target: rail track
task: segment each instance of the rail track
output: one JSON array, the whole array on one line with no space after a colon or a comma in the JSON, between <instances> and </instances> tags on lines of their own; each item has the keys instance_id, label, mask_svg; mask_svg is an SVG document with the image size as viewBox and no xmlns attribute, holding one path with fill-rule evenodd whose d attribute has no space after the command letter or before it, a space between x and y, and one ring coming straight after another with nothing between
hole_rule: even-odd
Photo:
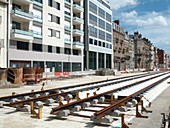
<instances>
[{"instance_id":1,"label":"rail track","mask_svg":"<svg viewBox=\"0 0 170 128\"><path fill-rule=\"evenodd\" d=\"M159 84L170 77L170 72L162 72L155 74L145 74L126 77L121 78L117 79L112 79L89 83L77 85L75 87L71 86L62 88L58 88L33 92L26 93L22 94L18 94L4 97L0 97L0 101L2 101L4 106L19 107L23 108L26 105L31 104L31 114L35 114L37 118L42 118L42 109L43 105L47 105L47 100L49 105L54 103L58 107L53 107L50 114L55 115L60 118L66 117L70 115L74 116L78 116L82 117L89 118L94 122L99 122L110 123L113 121L113 117L106 116L111 113L114 115L121 116L122 118L122 128L128 127L124 122L124 114L119 114L121 113L114 110L118 109L126 111L126 105L136 106L136 117L144 117L139 112L138 106L141 105L143 111L149 112L143 107L143 101L141 96L147 91ZM124 90L132 88L141 84L145 84L150 80L150 84L140 88L134 92L134 91L125 96L122 96L116 99L114 96L115 93L121 92ZM93 95L86 94L87 98L81 98L79 92L88 92L88 90L97 90L93 91ZM88 115L81 114L82 111L92 113ZM38 107L38 114L35 110L35 106ZM124 85L118 86L118 84L126 84ZM124 82L129 82L129 84L122 83ZM105 87L107 89L104 91ZM55 102L57 98L57 103Z\"/></svg>"},{"instance_id":2,"label":"rail track","mask_svg":"<svg viewBox=\"0 0 170 128\"><path fill-rule=\"evenodd\" d=\"M115 84L123 82L140 78L156 74L154 73L150 73L152 74L146 73L145 74L139 75L130 76L118 78L104 80L100 80L96 82L90 82L83 84L75 85L75 86L73 85L65 87L49 89L45 90L35 91L33 90L30 92L19 94L18 94L14 92L12 95L0 97L0 101L3 101L10 102L12 98L13 99L16 98L14 99L24 100L25 102L35 100L33 101L40 100L44 100L44 98L48 95L47 99L48 98L53 97L60 95L65 95L70 93L74 95L75 95L77 91L83 91L91 89L96 88L103 86L107 86L109 84ZM100 83L107 83L102 85ZM68 90L70 91L67 91Z\"/></svg>"}]
</instances>

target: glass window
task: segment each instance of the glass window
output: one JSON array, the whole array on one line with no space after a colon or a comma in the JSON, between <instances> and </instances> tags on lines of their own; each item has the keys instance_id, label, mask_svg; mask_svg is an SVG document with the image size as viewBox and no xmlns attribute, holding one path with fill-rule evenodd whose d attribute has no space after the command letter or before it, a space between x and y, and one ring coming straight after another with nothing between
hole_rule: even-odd
<instances>
[{"instance_id":1,"label":"glass window","mask_svg":"<svg viewBox=\"0 0 170 128\"><path fill-rule=\"evenodd\" d=\"M112 28L111 24L107 23L106 24L106 31L111 32L112 32Z\"/></svg>"},{"instance_id":2,"label":"glass window","mask_svg":"<svg viewBox=\"0 0 170 128\"><path fill-rule=\"evenodd\" d=\"M60 47L56 47L56 53L60 53Z\"/></svg>"},{"instance_id":3,"label":"glass window","mask_svg":"<svg viewBox=\"0 0 170 128\"><path fill-rule=\"evenodd\" d=\"M60 24L60 17L56 16L56 23L59 24Z\"/></svg>"},{"instance_id":4,"label":"glass window","mask_svg":"<svg viewBox=\"0 0 170 128\"><path fill-rule=\"evenodd\" d=\"M60 31L56 31L56 37L59 38L60 38Z\"/></svg>"},{"instance_id":5,"label":"glass window","mask_svg":"<svg viewBox=\"0 0 170 128\"><path fill-rule=\"evenodd\" d=\"M22 50L29 50L29 44L30 43L26 42L17 41L17 49Z\"/></svg>"},{"instance_id":6,"label":"glass window","mask_svg":"<svg viewBox=\"0 0 170 128\"><path fill-rule=\"evenodd\" d=\"M111 15L107 13L106 14L106 20L110 22L111 22Z\"/></svg>"},{"instance_id":7,"label":"glass window","mask_svg":"<svg viewBox=\"0 0 170 128\"><path fill-rule=\"evenodd\" d=\"M97 45L97 42L99 41L95 40L94 41L94 45Z\"/></svg>"},{"instance_id":8,"label":"glass window","mask_svg":"<svg viewBox=\"0 0 170 128\"><path fill-rule=\"evenodd\" d=\"M90 44L93 44L93 39L90 38L89 41Z\"/></svg>"},{"instance_id":9,"label":"glass window","mask_svg":"<svg viewBox=\"0 0 170 128\"><path fill-rule=\"evenodd\" d=\"M52 29L48 29L48 36L51 37L52 37Z\"/></svg>"},{"instance_id":10,"label":"glass window","mask_svg":"<svg viewBox=\"0 0 170 128\"><path fill-rule=\"evenodd\" d=\"M99 16L105 19L105 11L103 9L99 8L98 7L98 12Z\"/></svg>"},{"instance_id":11,"label":"glass window","mask_svg":"<svg viewBox=\"0 0 170 128\"><path fill-rule=\"evenodd\" d=\"M52 14L48 14L48 21L51 22L52 22Z\"/></svg>"},{"instance_id":12,"label":"glass window","mask_svg":"<svg viewBox=\"0 0 170 128\"><path fill-rule=\"evenodd\" d=\"M98 26L103 29L105 29L105 21L101 19L99 19Z\"/></svg>"},{"instance_id":13,"label":"glass window","mask_svg":"<svg viewBox=\"0 0 170 128\"><path fill-rule=\"evenodd\" d=\"M56 9L59 10L60 10L60 3L56 2Z\"/></svg>"},{"instance_id":14,"label":"glass window","mask_svg":"<svg viewBox=\"0 0 170 128\"><path fill-rule=\"evenodd\" d=\"M103 42L103 47L105 47L105 42Z\"/></svg>"},{"instance_id":15,"label":"glass window","mask_svg":"<svg viewBox=\"0 0 170 128\"><path fill-rule=\"evenodd\" d=\"M52 3L53 1L52 0L48 0L48 6L52 7Z\"/></svg>"},{"instance_id":16,"label":"glass window","mask_svg":"<svg viewBox=\"0 0 170 128\"><path fill-rule=\"evenodd\" d=\"M97 17L91 14L89 14L89 22L94 25L96 26L97 24Z\"/></svg>"},{"instance_id":17,"label":"glass window","mask_svg":"<svg viewBox=\"0 0 170 128\"><path fill-rule=\"evenodd\" d=\"M52 46L48 46L48 52L51 53L52 53Z\"/></svg>"},{"instance_id":18,"label":"glass window","mask_svg":"<svg viewBox=\"0 0 170 128\"><path fill-rule=\"evenodd\" d=\"M100 40L99 42L99 46L101 46L102 42Z\"/></svg>"},{"instance_id":19,"label":"glass window","mask_svg":"<svg viewBox=\"0 0 170 128\"><path fill-rule=\"evenodd\" d=\"M32 50L35 51L42 52L42 44L37 44L33 43L33 45Z\"/></svg>"},{"instance_id":20,"label":"glass window","mask_svg":"<svg viewBox=\"0 0 170 128\"><path fill-rule=\"evenodd\" d=\"M95 14L97 14L97 5L96 5L90 1L89 4L89 10Z\"/></svg>"}]
</instances>

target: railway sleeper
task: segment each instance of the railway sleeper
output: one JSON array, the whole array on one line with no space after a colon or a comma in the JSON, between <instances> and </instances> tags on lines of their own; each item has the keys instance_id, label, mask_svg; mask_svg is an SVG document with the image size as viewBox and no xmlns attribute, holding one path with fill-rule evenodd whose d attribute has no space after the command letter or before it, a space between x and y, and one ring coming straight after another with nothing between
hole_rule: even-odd
<instances>
[{"instance_id":1,"label":"railway sleeper","mask_svg":"<svg viewBox=\"0 0 170 128\"><path fill-rule=\"evenodd\" d=\"M94 122L95 123L100 123L98 124L105 123L112 123L114 120L111 116L107 115L108 116L104 116L101 120L100 118L99 120L94 117L96 116L91 116L90 120Z\"/></svg>"}]
</instances>

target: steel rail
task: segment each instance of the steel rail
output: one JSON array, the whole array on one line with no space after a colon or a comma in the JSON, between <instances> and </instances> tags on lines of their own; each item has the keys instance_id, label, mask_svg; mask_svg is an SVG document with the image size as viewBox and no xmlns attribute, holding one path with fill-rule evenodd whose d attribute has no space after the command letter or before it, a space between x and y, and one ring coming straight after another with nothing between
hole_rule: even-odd
<instances>
[{"instance_id":1,"label":"steel rail","mask_svg":"<svg viewBox=\"0 0 170 128\"><path fill-rule=\"evenodd\" d=\"M78 100L79 101L75 101L64 105L52 108L51 114L57 114L57 112L61 110L66 109L75 105L80 104L86 101L93 100L91 99L97 98L110 93L121 90L122 89L132 86L134 86L143 82L145 82L152 79L162 76L169 73L170 72L163 74L149 78L142 80L141 80L137 82L135 82L131 84L127 85L123 87L115 88L117 89L109 90L109 91L98 94L97 94L93 96Z\"/></svg>"},{"instance_id":2,"label":"steel rail","mask_svg":"<svg viewBox=\"0 0 170 128\"><path fill-rule=\"evenodd\" d=\"M133 98L137 96L151 88L159 84L165 80L170 77L170 75L168 76L167 76L153 83L142 89L141 89L134 93L118 101L103 109L99 111L94 113L95 119L100 119L107 113L111 111L115 108L126 102L127 102Z\"/></svg>"},{"instance_id":3,"label":"steel rail","mask_svg":"<svg viewBox=\"0 0 170 128\"><path fill-rule=\"evenodd\" d=\"M10 103L10 107L11 106L19 104L27 103L33 101L44 100L49 98L56 97L60 95L65 95L70 93L73 94L79 91L87 90L88 89L98 87L105 86L109 84L113 84L118 83L118 81L114 82L115 81L111 82L113 81L110 82L101 84L102 85L91 86L93 87L88 87L81 89L77 89L70 91L63 92L59 93L50 94L46 96L42 96L35 98L33 98L25 100L18 101ZM128 79L126 79L126 81L130 80L130 78ZM140 76L136 78L140 78L139 77L141 78L142 77ZM124 79L123 81L125 81ZM8 105L7 103L6 105ZM133 78L134 80L134 77Z\"/></svg>"},{"instance_id":4,"label":"steel rail","mask_svg":"<svg viewBox=\"0 0 170 128\"><path fill-rule=\"evenodd\" d=\"M129 76L118 78L109 79L105 80L101 80L94 82L89 82L81 84L67 86L67 87L56 88L43 90L39 91L30 92L19 94L12 95L6 96L4 96L0 97L0 101L6 99L10 99L20 97L26 96L33 95L41 93L49 92L53 92L57 90L62 90L72 88L79 87L87 85L100 83L109 81L118 80L124 79L127 78L135 78L133 77L138 78L139 78L143 76L148 76L153 74L144 73L144 74L135 75L133 76ZM139 76L137 77L135 76Z\"/></svg>"}]
</instances>

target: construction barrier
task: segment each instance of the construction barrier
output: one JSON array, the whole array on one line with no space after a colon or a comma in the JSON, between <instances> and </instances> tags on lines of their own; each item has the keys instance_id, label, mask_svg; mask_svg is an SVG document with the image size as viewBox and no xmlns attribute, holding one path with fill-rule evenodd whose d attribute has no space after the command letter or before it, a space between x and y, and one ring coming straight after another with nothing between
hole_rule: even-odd
<instances>
[{"instance_id":1,"label":"construction barrier","mask_svg":"<svg viewBox=\"0 0 170 128\"><path fill-rule=\"evenodd\" d=\"M69 72L55 72L54 74L56 77L65 76L69 76Z\"/></svg>"}]
</instances>

